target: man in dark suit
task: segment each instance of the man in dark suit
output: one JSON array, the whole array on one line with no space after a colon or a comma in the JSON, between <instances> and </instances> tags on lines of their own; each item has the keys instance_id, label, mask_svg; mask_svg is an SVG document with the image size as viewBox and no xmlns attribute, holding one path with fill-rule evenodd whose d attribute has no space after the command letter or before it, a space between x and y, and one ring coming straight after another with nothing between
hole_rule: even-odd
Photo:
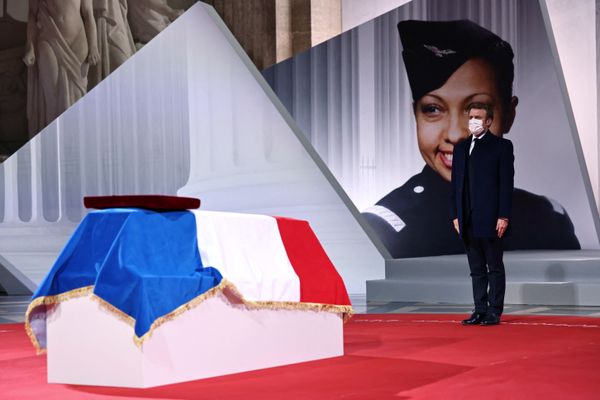
<instances>
[{"instance_id":1,"label":"man in dark suit","mask_svg":"<svg viewBox=\"0 0 600 400\"><path fill-rule=\"evenodd\" d=\"M454 146L451 182L451 202L450 213L455 229L464 242L471 273L475 311L470 317L461 322L465 325L498 325L503 310L505 289L505 276L502 239L508 231L512 207L512 198L514 186L514 159L512 142L494 134L489 130L494 117L492 108L486 103L473 103L468 106L469 128L470 136Z\"/></svg>"}]
</instances>

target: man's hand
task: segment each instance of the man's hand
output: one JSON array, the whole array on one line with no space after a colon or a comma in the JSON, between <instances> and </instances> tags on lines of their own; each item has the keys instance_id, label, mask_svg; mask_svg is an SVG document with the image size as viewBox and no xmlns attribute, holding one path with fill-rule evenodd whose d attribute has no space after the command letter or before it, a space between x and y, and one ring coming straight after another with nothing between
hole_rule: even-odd
<instances>
[{"instance_id":1,"label":"man's hand","mask_svg":"<svg viewBox=\"0 0 600 400\"><path fill-rule=\"evenodd\" d=\"M499 218L497 221L497 223L496 230L499 238L502 238L508 226L508 219L504 218Z\"/></svg>"},{"instance_id":2,"label":"man's hand","mask_svg":"<svg viewBox=\"0 0 600 400\"><path fill-rule=\"evenodd\" d=\"M453 219L453 224L455 229L458 234L460 234L459 225L459 223L458 218L454 218L456 219Z\"/></svg>"}]
</instances>

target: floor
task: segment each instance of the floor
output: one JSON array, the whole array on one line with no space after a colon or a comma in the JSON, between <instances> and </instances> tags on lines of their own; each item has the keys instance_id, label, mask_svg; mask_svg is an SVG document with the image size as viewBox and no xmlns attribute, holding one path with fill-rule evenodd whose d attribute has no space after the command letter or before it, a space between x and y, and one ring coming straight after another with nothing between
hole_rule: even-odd
<instances>
[{"instance_id":1,"label":"floor","mask_svg":"<svg viewBox=\"0 0 600 400\"><path fill-rule=\"evenodd\" d=\"M399 302L379 303L367 302L365 295L351 295L351 301L356 314L470 314L473 310L473 306L464 304L427 303L417 302ZM529 305L510 305L505 305L504 315L547 315L570 316L600 317L600 306L551 306Z\"/></svg>"},{"instance_id":2,"label":"floor","mask_svg":"<svg viewBox=\"0 0 600 400\"><path fill-rule=\"evenodd\" d=\"M599 399L600 385L598 370L600 363L600 319L580 316L506 315L502 324L492 327L466 327L459 324L462 314L355 314L344 326L344 356L276 367L146 389L137 389L48 383L47 357L36 355L21 323L0 325L0 399L38 400L122 399L235 400L379 400L496 399L531 400ZM71 373L96 375L98 371L92 362L77 357L64 365ZM104 362L110 365L121 353L107 350ZM132 373L125 371L133 365L119 365L114 366L115 373ZM197 344L199 336L181 336ZM233 347L232 352L243 352L243 348ZM267 346L264 352L276 351Z\"/></svg>"},{"instance_id":3,"label":"floor","mask_svg":"<svg viewBox=\"0 0 600 400\"><path fill-rule=\"evenodd\" d=\"M433 304L417 302L411 302L367 303L365 295L351 295L351 300L356 314L469 314L473 309L472 305L450 304L439 303ZM600 306L550 306L528 305L506 305L504 315L550 315L571 316L600 317ZM0 296L0 324L17 323L24 323L24 316L31 297L25 296Z\"/></svg>"},{"instance_id":4,"label":"floor","mask_svg":"<svg viewBox=\"0 0 600 400\"><path fill-rule=\"evenodd\" d=\"M0 297L0 324L5 324L20 323L24 322L24 316L28 305L30 300L30 296L10 296L4 295Z\"/></svg>"}]
</instances>

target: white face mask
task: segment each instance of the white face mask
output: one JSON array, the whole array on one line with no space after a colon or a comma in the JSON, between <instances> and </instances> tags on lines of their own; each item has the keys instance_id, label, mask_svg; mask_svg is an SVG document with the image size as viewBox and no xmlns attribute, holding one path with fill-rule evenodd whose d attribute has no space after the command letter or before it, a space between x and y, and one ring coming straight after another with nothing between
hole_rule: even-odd
<instances>
[{"instance_id":1,"label":"white face mask","mask_svg":"<svg viewBox=\"0 0 600 400\"><path fill-rule=\"evenodd\" d=\"M473 118L468 121L469 125L468 128L470 133L474 135L478 135L478 134L483 132L484 129L482 120Z\"/></svg>"}]
</instances>

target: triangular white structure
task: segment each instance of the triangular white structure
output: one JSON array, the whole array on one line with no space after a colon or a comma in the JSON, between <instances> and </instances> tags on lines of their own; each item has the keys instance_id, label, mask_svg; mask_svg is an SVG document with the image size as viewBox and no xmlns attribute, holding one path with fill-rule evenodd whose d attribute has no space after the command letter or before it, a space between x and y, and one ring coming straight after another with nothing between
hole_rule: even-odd
<instances>
[{"instance_id":1,"label":"triangular white structure","mask_svg":"<svg viewBox=\"0 0 600 400\"><path fill-rule=\"evenodd\" d=\"M384 259L357 221L356 210L263 79L212 8L198 3L2 165L0 172L3 177L4 196L0 202L0 252L13 272L24 275L31 290L41 280L68 234L84 213L81 199L84 195L157 193L200 196L203 209L282 215L308 220L344 279L350 293L365 293L365 280L383 277Z\"/></svg>"}]
</instances>

